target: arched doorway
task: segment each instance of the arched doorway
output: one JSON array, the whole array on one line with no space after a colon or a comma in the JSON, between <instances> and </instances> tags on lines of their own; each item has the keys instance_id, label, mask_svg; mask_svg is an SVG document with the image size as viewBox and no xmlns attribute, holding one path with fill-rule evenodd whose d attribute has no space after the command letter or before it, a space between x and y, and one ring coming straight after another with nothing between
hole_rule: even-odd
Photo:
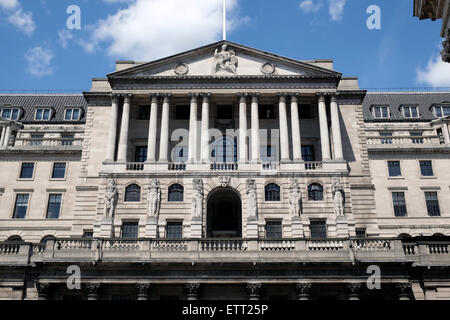
<instances>
[{"instance_id":1,"label":"arched doorway","mask_svg":"<svg viewBox=\"0 0 450 320\"><path fill-rule=\"evenodd\" d=\"M211 192L208 198L207 207L207 231L206 233L208 238L238 238L242 237L242 208L241 199L238 193L231 189L227 188L220 188Z\"/></svg>"}]
</instances>

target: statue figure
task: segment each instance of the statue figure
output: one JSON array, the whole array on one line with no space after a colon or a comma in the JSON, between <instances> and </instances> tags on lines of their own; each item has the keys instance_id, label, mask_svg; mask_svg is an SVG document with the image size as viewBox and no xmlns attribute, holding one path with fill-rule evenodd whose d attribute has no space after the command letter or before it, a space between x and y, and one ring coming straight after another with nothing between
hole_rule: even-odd
<instances>
[{"instance_id":1,"label":"statue figure","mask_svg":"<svg viewBox=\"0 0 450 320\"><path fill-rule=\"evenodd\" d=\"M301 191L298 183L296 179L291 179L291 181L289 191L289 197L290 209L292 217L296 217L300 215L301 213L300 207L301 201Z\"/></svg>"},{"instance_id":2,"label":"statue figure","mask_svg":"<svg viewBox=\"0 0 450 320\"><path fill-rule=\"evenodd\" d=\"M233 49L228 49L228 45L224 44L221 48L221 50L219 53L219 49L215 49L214 58L212 70L212 75L216 74L220 70L236 74L237 71L238 59Z\"/></svg>"},{"instance_id":3,"label":"statue figure","mask_svg":"<svg viewBox=\"0 0 450 320\"><path fill-rule=\"evenodd\" d=\"M150 215L156 218L158 217L160 209L161 194L160 183L158 179L153 179L150 185L148 192L148 197L149 215Z\"/></svg>"},{"instance_id":4,"label":"statue figure","mask_svg":"<svg viewBox=\"0 0 450 320\"><path fill-rule=\"evenodd\" d=\"M334 201L334 205L336 216L340 217L344 216L344 205L345 195L344 188L339 179L335 179L333 183L332 189Z\"/></svg>"},{"instance_id":5,"label":"statue figure","mask_svg":"<svg viewBox=\"0 0 450 320\"><path fill-rule=\"evenodd\" d=\"M118 194L116 182L114 179L109 179L107 183L107 185L105 193L105 216L106 218L113 217L115 212Z\"/></svg>"},{"instance_id":6,"label":"statue figure","mask_svg":"<svg viewBox=\"0 0 450 320\"><path fill-rule=\"evenodd\" d=\"M247 180L247 216L248 220L257 220L257 199L256 188L256 184L255 180L251 179Z\"/></svg>"},{"instance_id":7,"label":"statue figure","mask_svg":"<svg viewBox=\"0 0 450 320\"><path fill-rule=\"evenodd\" d=\"M203 181L200 179L196 179L194 180L193 181L193 188L192 209L192 219L195 220L201 220L202 216L203 206Z\"/></svg>"}]
</instances>

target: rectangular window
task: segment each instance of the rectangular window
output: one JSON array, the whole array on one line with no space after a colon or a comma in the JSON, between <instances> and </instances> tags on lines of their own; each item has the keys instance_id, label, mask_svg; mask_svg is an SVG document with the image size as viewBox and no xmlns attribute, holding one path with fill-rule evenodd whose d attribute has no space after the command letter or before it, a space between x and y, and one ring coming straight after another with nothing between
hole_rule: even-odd
<instances>
[{"instance_id":1,"label":"rectangular window","mask_svg":"<svg viewBox=\"0 0 450 320\"><path fill-rule=\"evenodd\" d=\"M82 238L89 239L93 238L93 234L94 234L92 230L85 230L84 229Z\"/></svg>"},{"instance_id":2,"label":"rectangular window","mask_svg":"<svg viewBox=\"0 0 450 320\"><path fill-rule=\"evenodd\" d=\"M260 105L259 108L259 119L275 119L274 105Z\"/></svg>"},{"instance_id":3,"label":"rectangular window","mask_svg":"<svg viewBox=\"0 0 450 320\"><path fill-rule=\"evenodd\" d=\"M150 118L150 114L151 106L149 105L143 105L138 107L138 120L149 120Z\"/></svg>"},{"instance_id":4,"label":"rectangular window","mask_svg":"<svg viewBox=\"0 0 450 320\"><path fill-rule=\"evenodd\" d=\"M313 108L312 105L298 105L298 111L300 120L301 119L312 119L314 116Z\"/></svg>"},{"instance_id":5,"label":"rectangular window","mask_svg":"<svg viewBox=\"0 0 450 320\"><path fill-rule=\"evenodd\" d=\"M450 106L435 106L434 109L436 117L441 117L450 116Z\"/></svg>"},{"instance_id":6,"label":"rectangular window","mask_svg":"<svg viewBox=\"0 0 450 320\"><path fill-rule=\"evenodd\" d=\"M13 219L24 219L26 216L28 206L29 198L29 194L17 194L16 199L13 216Z\"/></svg>"},{"instance_id":7,"label":"rectangular window","mask_svg":"<svg viewBox=\"0 0 450 320\"><path fill-rule=\"evenodd\" d=\"M12 120L14 121L19 119L20 110L16 108L12 109L2 109L0 113L1 116L6 119Z\"/></svg>"},{"instance_id":8,"label":"rectangular window","mask_svg":"<svg viewBox=\"0 0 450 320\"><path fill-rule=\"evenodd\" d=\"M167 222L166 229L166 238L171 239L181 239L182 237L182 222Z\"/></svg>"},{"instance_id":9,"label":"rectangular window","mask_svg":"<svg viewBox=\"0 0 450 320\"><path fill-rule=\"evenodd\" d=\"M60 215L62 196L62 194L50 194L49 197L47 211L47 216L46 214L47 219L58 219Z\"/></svg>"},{"instance_id":10,"label":"rectangular window","mask_svg":"<svg viewBox=\"0 0 450 320\"><path fill-rule=\"evenodd\" d=\"M51 113L51 109L47 108L38 108L40 109L36 109L35 118L35 120L42 121L46 121L50 120Z\"/></svg>"},{"instance_id":11,"label":"rectangular window","mask_svg":"<svg viewBox=\"0 0 450 320\"><path fill-rule=\"evenodd\" d=\"M138 229L139 227L138 222L123 222L121 230L121 236L122 238L126 238L133 239L138 238Z\"/></svg>"},{"instance_id":12,"label":"rectangular window","mask_svg":"<svg viewBox=\"0 0 450 320\"><path fill-rule=\"evenodd\" d=\"M62 134L61 137L62 140L61 143L62 146L72 146L73 144L74 135L72 134Z\"/></svg>"},{"instance_id":13,"label":"rectangular window","mask_svg":"<svg viewBox=\"0 0 450 320\"><path fill-rule=\"evenodd\" d=\"M188 161L188 147L176 147L174 150L173 158L173 162L178 163L184 163Z\"/></svg>"},{"instance_id":14,"label":"rectangular window","mask_svg":"<svg viewBox=\"0 0 450 320\"><path fill-rule=\"evenodd\" d=\"M266 234L266 238L272 238L281 239L282 237L282 222L280 221L267 221L266 224L265 228Z\"/></svg>"},{"instance_id":15,"label":"rectangular window","mask_svg":"<svg viewBox=\"0 0 450 320\"><path fill-rule=\"evenodd\" d=\"M388 161L388 166L389 176L392 177L399 177L402 175L401 172L400 161Z\"/></svg>"},{"instance_id":16,"label":"rectangular window","mask_svg":"<svg viewBox=\"0 0 450 320\"><path fill-rule=\"evenodd\" d=\"M439 216L441 215L437 192L425 192L425 196L428 214L431 217Z\"/></svg>"},{"instance_id":17,"label":"rectangular window","mask_svg":"<svg viewBox=\"0 0 450 320\"><path fill-rule=\"evenodd\" d=\"M326 221L322 220L314 220L310 221L310 226L311 238L314 239L326 239L327 237L327 232Z\"/></svg>"},{"instance_id":18,"label":"rectangular window","mask_svg":"<svg viewBox=\"0 0 450 320\"><path fill-rule=\"evenodd\" d=\"M393 142L393 138L392 140L393 134L392 132L380 132L381 139L381 143L384 144L392 144Z\"/></svg>"},{"instance_id":19,"label":"rectangular window","mask_svg":"<svg viewBox=\"0 0 450 320\"><path fill-rule=\"evenodd\" d=\"M265 146L261 145L260 150L260 156L262 161L265 162L272 162L277 161L276 156L276 148L270 145Z\"/></svg>"},{"instance_id":20,"label":"rectangular window","mask_svg":"<svg viewBox=\"0 0 450 320\"><path fill-rule=\"evenodd\" d=\"M417 118L419 117L418 108L415 106L404 106L403 109L404 117L407 118Z\"/></svg>"},{"instance_id":21,"label":"rectangular window","mask_svg":"<svg viewBox=\"0 0 450 320\"><path fill-rule=\"evenodd\" d=\"M356 229L356 237L359 238L366 238L367 236L365 227L364 229Z\"/></svg>"},{"instance_id":22,"label":"rectangular window","mask_svg":"<svg viewBox=\"0 0 450 320\"><path fill-rule=\"evenodd\" d=\"M31 137L31 139L29 143L30 146L40 146L44 143L43 142L44 135L40 134L33 134L29 137Z\"/></svg>"},{"instance_id":23,"label":"rectangular window","mask_svg":"<svg viewBox=\"0 0 450 320\"><path fill-rule=\"evenodd\" d=\"M65 120L68 121L78 121L80 116L80 109L78 108L69 108L65 110Z\"/></svg>"},{"instance_id":24,"label":"rectangular window","mask_svg":"<svg viewBox=\"0 0 450 320\"><path fill-rule=\"evenodd\" d=\"M178 120L189 120L190 118L190 106L188 105L177 105L175 109L175 119Z\"/></svg>"},{"instance_id":25,"label":"rectangular window","mask_svg":"<svg viewBox=\"0 0 450 320\"><path fill-rule=\"evenodd\" d=\"M233 113L233 109L231 105L217 105L217 117L215 118L222 120L227 120L232 119Z\"/></svg>"},{"instance_id":26,"label":"rectangular window","mask_svg":"<svg viewBox=\"0 0 450 320\"><path fill-rule=\"evenodd\" d=\"M420 167L422 176L427 177L431 177L435 174L433 172L432 161L420 161Z\"/></svg>"},{"instance_id":27,"label":"rectangular window","mask_svg":"<svg viewBox=\"0 0 450 320\"><path fill-rule=\"evenodd\" d=\"M403 192L393 192L392 194L394 210L394 213L396 217L403 217L407 216L407 211L405 197L405 193Z\"/></svg>"},{"instance_id":28,"label":"rectangular window","mask_svg":"<svg viewBox=\"0 0 450 320\"><path fill-rule=\"evenodd\" d=\"M373 107L373 115L376 119L380 119L389 118L389 108L386 106L377 106Z\"/></svg>"},{"instance_id":29,"label":"rectangular window","mask_svg":"<svg viewBox=\"0 0 450 320\"><path fill-rule=\"evenodd\" d=\"M148 147L146 147L138 146L137 148L136 146L135 158L135 162L146 162L147 160L147 155Z\"/></svg>"},{"instance_id":30,"label":"rectangular window","mask_svg":"<svg viewBox=\"0 0 450 320\"><path fill-rule=\"evenodd\" d=\"M412 137L412 143L415 144L422 144L424 143L424 139L422 138L423 134L422 132L410 132L410 136Z\"/></svg>"},{"instance_id":31,"label":"rectangular window","mask_svg":"<svg viewBox=\"0 0 450 320\"><path fill-rule=\"evenodd\" d=\"M308 162L313 161L315 161L315 157L314 146L310 145L306 145L301 147L302 152L302 156L303 160Z\"/></svg>"},{"instance_id":32,"label":"rectangular window","mask_svg":"<svg viewBox=\"0 0 450 320\"><path fill-rule=\"evenodd\" d=\"M34 168L35 163L22 163L20 175L20 179L31 179L33 178Z\"/></svg>"},{"instance_id":33,"label":"rectangular window","mask_svg":"<svg viewBox=\"0 0 450 320\"><path fill-rule=\"evenodd\" d=\"M66 174L66 163L54 163L52 173L52 179L64 179Z\"/></svg>"}]
</instances>

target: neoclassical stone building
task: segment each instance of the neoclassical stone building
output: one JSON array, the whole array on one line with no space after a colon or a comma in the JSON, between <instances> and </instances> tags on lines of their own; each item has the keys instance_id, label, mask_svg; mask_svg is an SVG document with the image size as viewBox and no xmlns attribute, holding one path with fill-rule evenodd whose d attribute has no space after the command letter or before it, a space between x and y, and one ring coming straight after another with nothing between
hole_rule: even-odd
<instances>
[{"instance_id":1,"label":"neoclassical stone building","mask_svg":"<svg viewBox=\"0 0 450 320\"><path fill-rule=\"evenodd\" d=\"M0 95L1 136L0 165L0 289L0 298L7 299L326 299L450 299L448 238L450 234L450 135L450 92L369 93L359 88L357 77L345 77L334 69L332 60L297 61L227 41L223 41L148 63L118 61L116 70L103 79L93 79L91 91L76 95ZM74 265L81 269L81 289L70 290L66 282ZM366 284L374 269L381 272L377 291Z\"/></svg>"}]
</instances>

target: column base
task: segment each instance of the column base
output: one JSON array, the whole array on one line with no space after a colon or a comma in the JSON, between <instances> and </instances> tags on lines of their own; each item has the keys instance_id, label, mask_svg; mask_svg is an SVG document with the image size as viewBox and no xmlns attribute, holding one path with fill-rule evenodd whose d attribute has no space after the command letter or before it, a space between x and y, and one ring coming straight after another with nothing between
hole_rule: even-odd
<instances>
[{"instance_id":1,"label":"column base","mask_svg":"<svg viewBox=\"0 0 450 320\"><path fill-rule=\"evenodd\" d=\"M148 217L146 218L145 231L145 237L148 238L154 239L158 237L158 222L157 218L153 217Z\"/></svg>"},{"instance_id":2,"label":"column base","mask_svg":"<svg viewBox=\"0 0 450 320\"><path fill-rule=\"evenodd\" d=\"M248 220L247 223L247 238L250 239L257 239L259 238L258 225L258 221L256 220Z\"/></svg>"},{"instance_id":3,"label":"column base","mask_svg":"<svg viewBox=\"0 0 450 320\"><path fill-rule=\"evenodd\" d=\"M304 232L303 221L302 217L293 217L292 220L291 225L292 223L292 237L295 238L304 238L305 236Z\"/></svg>"},{"instance_id":4,"label":"column base","mask_svg":"<svg viewBox=\"0 0 450 320\"><path fill-rule=\"evenodd\" d=\"M340 238L347 238L350 236L349 227L346 217L341 217L341 216L336 218L336 227L337 237Z\"/></svg>"},{"instance_id":5,"label":"column base","mask_svg":"<svg viewBox=\"0 0 450 320\"><path fill-rule=\"evenodd\" d=\"M110 238L114 237L114 232L113 219L109 217L108 218L104 217L100 219L95 222L94 227L94 237L99 238Z\"/></svg>"},{"instance_id":6,"label":"column base","mask_svg":"<svg viewBox=\"0 0 450 320\"><path fill-rule=\"evenodd\" d=\"M192 220L191 223L190 238L193 239L201 239L202 237L202 221L200 220Z\"/></svg>"}]
</instances>

